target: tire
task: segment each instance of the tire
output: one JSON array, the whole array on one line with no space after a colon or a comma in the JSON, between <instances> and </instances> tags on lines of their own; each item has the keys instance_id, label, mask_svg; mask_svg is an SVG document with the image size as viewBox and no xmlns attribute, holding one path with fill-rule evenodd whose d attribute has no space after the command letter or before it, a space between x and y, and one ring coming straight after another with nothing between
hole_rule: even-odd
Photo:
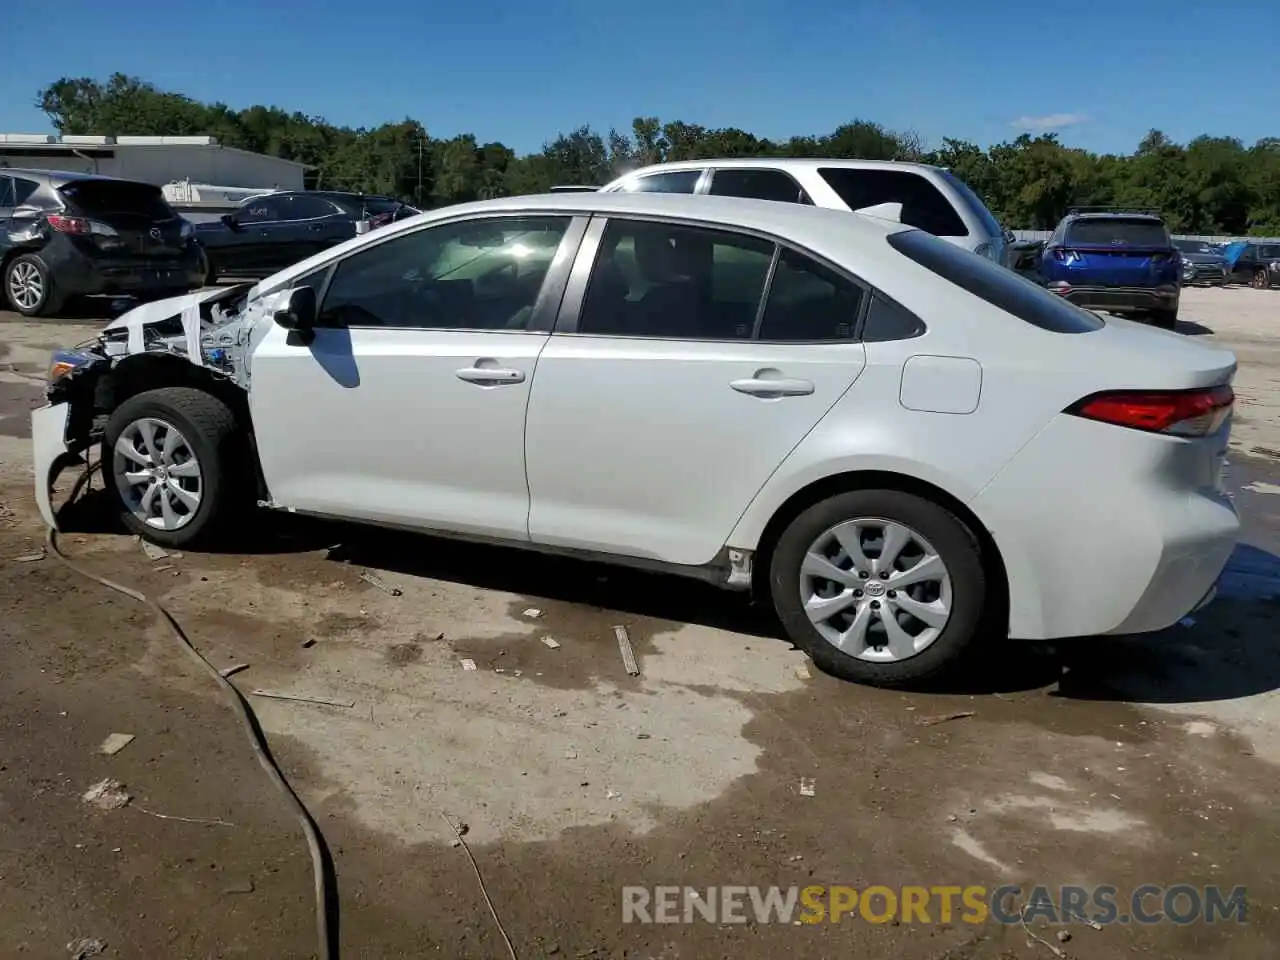
<instances>
[{"instance_id":1,"label":"tire","mask_svg":"<svg viewBox=\"0 0 1280 960\"><path fill-rule=\"evenodd\" d=\"M1253 274L1251 282L1251 286L1256 289L1268 289L1270 286L1270 278L1266 268L1256 268Z\"/></svg>"},{"instance_id":2,"label":"tire","mask_svg":"<svg viewBox=\"0 0 1280 960\"><path fill-rule=\"evenodd\" d=\"M887 687L918 684L957 670L974 650L987 606L987 579L979 543L963 522L948 510L927 499L897 490L873 489L842 493L807 508L788 525L774 549L769 568L769 588L772 601L789 637L825 672L859 683ZM900 645L896 655L886 643L877 651L872 644L846 639L847 649L840 649L807 615L803 598L824 580L802 574L807 556L825 540L834 545L833 527L855 521L866 521L864 533L883 532L885 522L908 530L910 545L899 554L899 561L914 558L915 547L930 547L944 566L949 592L936 577L909 601L949 605L949 613L939 629L930 627L910 614L900 635L910 635L915 652L908 652ZM841 571L845 586L825 580L825 593L835 590L852 604L823 625L829 636L851 626L848 618L859 610L871 625L864 634L870 639L888 639L879 611L867 612L873 602L883 610L902 599L891 599L889 586L871 570L864 580L851 569ZM836 558L837 564L851 563L846 552ZM872 543L864 539L862 547L865 560ZM853 590L863 590L862 599L849 599ZM870 597L875 590L884 590L879 601ZM909 574L915 563L896 575ZM925 636L933 628L932 640Z\"/></svg>"},{"instance_id":3,"label":"tire","mask_svg":"<svg viewBox=\"0 0 1280 960\"><path fill-rule=\"evenodd\" d=\"M243 478L251 476L245 442L230 408L221 400L202 390L185 387L171 387L144 392L125 401L109 417L104 435L102 460L104 482L126 528L159 545L177 547L216 540L215 532L247 513L252 503ZM147 434L151 435L151 464L166 467L160 477L130 485L124 473L150 474L138 452L145 452ZM178 433L177 444L168 455L155 456L172 430ZM155 498L147 502L142 496L148 486L155 486L161 478ZM135 456L122 453L122 442L132 446ZM174 481L186 493L185 497L172 489ZM187 465L189 457L195 460L194 476ZM197 503L190 503L194 492ZM174 468L183 467L181 475Z\"/></svg>"},{"instance_id":4,"label":"tire","mask_svg":"<svg viewBox=\"0 0 1280 960\"><path fill-rule=\"evenodd\" d=\"M13 258L5 266L3 280L4 296L17 312L28 317L48 316L62 307L63 298L58 294L48 269L40 258L31 254L24 254Z\"/></svg>"}]
</instances>

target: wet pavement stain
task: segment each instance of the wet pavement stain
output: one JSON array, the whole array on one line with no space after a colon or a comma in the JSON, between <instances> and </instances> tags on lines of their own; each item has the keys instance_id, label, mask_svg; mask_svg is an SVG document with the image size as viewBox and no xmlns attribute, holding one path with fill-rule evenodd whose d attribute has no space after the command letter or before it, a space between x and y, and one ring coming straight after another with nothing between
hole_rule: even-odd
<instances>
[{"instance_id":1,"label":"wet pavement stain","mask_svg":"<svg viewBox=\"0 0 1280 960\"><path fill-rule=\"evenodd\" d=\"M387 662L394 666L401 667L421 661L423 656L423 649L421 644L411 642L395 644L388 646L385 654Z\"/></svg>"},{"instance_id":2,"label":"wet pavement stain","mask_svg":"<svg viewBox=\"0 0 1280 960\"><path fill-rule=\"evenodd\" d=\"M0 435L23 439L31 437L30 412L44 403L44 391L42 385L27 383L16 383L0 381Z\"/></svg>"},{"instance_id":3,"label":"wet pavement stain","mask_svg":"<svg viewBox=\"0 0 1280 960\"><path fill-rule=\"evenodd\" d=\"M364 614L356 615L334 612L323 615L318 622L315 629L316 634L322 637L331 638L352 634L363 634L377 629L380 625L380 620Z\"/></svg>"}]
</instances>

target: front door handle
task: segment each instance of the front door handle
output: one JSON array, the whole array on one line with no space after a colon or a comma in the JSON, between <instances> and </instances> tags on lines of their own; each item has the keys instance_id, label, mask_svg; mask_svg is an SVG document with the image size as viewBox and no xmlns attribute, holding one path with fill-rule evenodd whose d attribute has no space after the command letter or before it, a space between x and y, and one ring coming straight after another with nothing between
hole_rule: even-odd
<instances>
[{"instance_id":1,"label":"front door handle","mask_svg":"<svg viewBox=\"0 0 1280 960\"><path fill-rule=\"evenodd\" d=\"M815 387L811 381L783 378L778 379L746 378L731 381L730 386L736 391L749 395L768 398L810 395L814 393Z\"/></svg>"},{"instance_id":2,"label":"front door handle","mask_svg":"<svg viewBox=\"0 0 1280 960\"><path fill-rule=\"evenodd\" d=\"M525 378L524 372L518 369L494 367L478 367L474 366L462 368L456 371L456 375L459 379L472 383L483 385L491 385L514 384L523 382Z\"/></svg>"}]
</instances>

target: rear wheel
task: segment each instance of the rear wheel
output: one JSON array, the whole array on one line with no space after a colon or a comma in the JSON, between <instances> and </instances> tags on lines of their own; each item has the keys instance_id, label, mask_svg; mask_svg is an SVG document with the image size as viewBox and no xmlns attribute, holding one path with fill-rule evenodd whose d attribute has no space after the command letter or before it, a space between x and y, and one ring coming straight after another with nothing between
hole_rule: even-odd
<instances>
[{"instance_id":1,"label":"rear wheel","mask_svg":"<svg viewBox=\"0 0 1280 960\"><path fill-rule=\"evenodd\" d=\"M28 317L46 316L57 311L62 304L62 298L57 294L53 280L43 261L35 255L25 254L11 259L4 269L4 292L16 311Z\"/></svg>"},{"instance_id":2,"label":"rear wheel","mask_svg":"<svg viewBox=\"0 0 1280 960\"><path fill-rule=\"evenodd\" d=\"M1270 287L1270 280L1268 272L1265 267L1256 268L1252 276L1251 286L1256 289L1266 289Z\"/></svg>"},{"instance_id":3,"label":"rear wheel","mask_svg":"<svg viewBox=\"0 0 1280 960\"><path fill-rule=\"evenodd\" d=\"M174 387L143 392L125 401L110 415L103 439L104 481L120 508L122 521L130 530L156 543L173 547L210 539L221 523L249 504L238 479L250 473L243 468L245 453L233 413L221 400L199 389Z\"/></svg>"},{"instance_id":4,"label":"rear wheel","mask_svg":"<svg viewBox=\"0 0 1280 960\"><path fill-rule=\"evenodd\" d=\"M835 496L806 509L782 533L770 563L770 594L788 634L824 671L855 681L884 687L916 683L955 669L974 646L986 605L987 583L980 547L970 530L951 512L927 499L896 490L861 490Z\"/></svg>"}]
</instances>

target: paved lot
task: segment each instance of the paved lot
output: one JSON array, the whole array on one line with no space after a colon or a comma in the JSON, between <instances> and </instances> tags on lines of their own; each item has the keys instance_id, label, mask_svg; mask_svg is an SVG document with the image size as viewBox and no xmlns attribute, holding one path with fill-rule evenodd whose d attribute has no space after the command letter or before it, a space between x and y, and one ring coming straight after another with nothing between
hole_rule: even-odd
<instances>
[{"instance_id":1,"label":"paved lot","mask_svg":"<svg viewBox=\"0 0 1280 960\"><path fill-rule=\"evenodd\" d=\"M159 595L216 663L249 662L240 685L355 701L351 708L257 699L262 727L333 848L342 899L346 957L506 957L464 850L451 846L445 814L464 821L488 891L521 957L899 957L919 960L1070 957L1273 957L1280 939L1280 818L1272 802L1280 747L1280 340L1280 293L1236 289L1185 292L1183 333L1229 344L1240 356L1232 480L1247 525L1220 599L1191 625L1137 640L1074 643L1055 655L1021 650L953 690L904 694L858 688L807 670L764 611L700 585L499 549L268 519L240 554L187 554L154 564L128 536L90 526L65 538L67 549L105 574ZM26 420L49 349L90 336L101 324L88 312L70 321L29 323L0 314L0 730L0 956L65 956L69 940L96 936L118 957L307 957L312 953L309 863L300 834L256 767L230 711L144 609L74 577L52 561L18 562L43 536L30 494ZM622 925L623 885L1003 885L1113 884L1122 902L1140 884L1249 887L1248 923L1071 926L1068 943L1035 922L1044 943L1030 942L1019 925L914 923ZM105 775L124 781L134 800L121 811L93 811L78 795ZM615 624L628 627L643 673L627 677L613 637ZM113 758L95 752L111 731L138 737ZM367 569L404 592L392 597L358 578Z\"/></svg>"}]
</instances>

